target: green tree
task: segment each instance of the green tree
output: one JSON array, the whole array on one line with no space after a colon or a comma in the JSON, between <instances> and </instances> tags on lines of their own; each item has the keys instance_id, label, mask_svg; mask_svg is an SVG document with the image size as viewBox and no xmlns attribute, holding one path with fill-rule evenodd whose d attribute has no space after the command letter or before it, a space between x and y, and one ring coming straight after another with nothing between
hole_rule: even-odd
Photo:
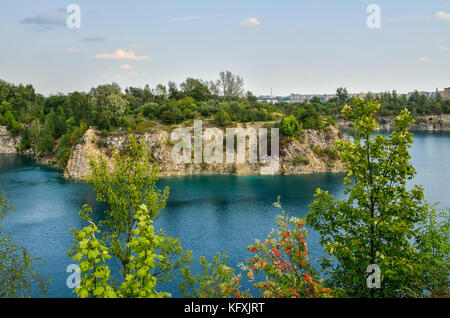
<instances>
[{"instance_id":1,"label":"green tree","mask_svg":"<svg viewBox=\"0 0 450 318\"><path fill-rule=\"evenodd\" d=\"M251 297L248 293L242 290L241 283L242 275L236 275L234 269L228 266L227 265L227 255L225 254L218 253L213 258L212 263L209 263L204 256L200 256L200 263L202 268L201 272L194 276L191 271L189 266L187 266L180 271L183 279L179 282L179 290L185 297L192 298L228 298L237 297L235 298Z\"/></svg>"},{"instance_id":2,"label":"green tree","mask_svg":"<svg viewBox=\"0 0 450 318\"><path fill-rule=\"evenodd\" d=\"M296 113L296 117L299 123L301 123L302 127L306 129L318 129L318 130L322 129L324 125L322 117L319 113L312 105L308 103L304 107L300 107L297 111Z\"/></svg>"},{"instance_id":3,"label":"green tree","mask_svg":"<svg viewBox=\"0 0 450 318\"><path fill-rule=\"evenodd\" d=\"M338 104L340 105L344 105L347 101L349 96L348 95L347 89L342 87L338 87L336 91L336 95L338 100Z\"/></svg>"},{"instance_id":4,"label":"green tree","mask_svg":"<svg viewBox=\"0 0 450 318\"><path fill-rule=\"evenodd\" d=\"M45 155L53 151L53 150L55 146L55 140L50 134L46 132L42 137L40 141L40 143L38 147L38 150L41 155Z\"/></svg>"},{"instance_id":5,"label":"green tree","mask_svg":"<svg viewBox=\"0 0 450 318\"><path fill-rule=\"evenodd\" d=\"M420 233L417 228L419 224L426 222L432 209L424 198L423 189L417 185L408 190L406 183L414 177L415 171L409 161L410 157L408 150L413 140L408 128L413 121L407 110L403 110L395 120L394 130L389 137L380 134L373 136L377 127L375 116L381 105L374 101L365 102L361 99L353 99L354 107L344 106L343 113L353 124L360 138L353 142L342 140L336 142L340 156L347 169L347 175L344 180L346 199L337 200L325 190L317 189L315 200L310 206L311 211L306 217L307 224L321 234L320 242L332 258L325 258L322 264L327 273L330 286L341 291L345 296L360 297L398 297L410 295L410 290L422 296L424 291L415 278L419 276L423 279L423 257L415 244ZM376 264L381 268L382 280L380 288L368 288L366 270L369 264Z\"/></svg>"},{"instance_id":6,"label":"green tree","mask_svg":"<svg viewBox=\"0 0 450 318\"><path fill-rule=\"evenodd\" d=\"M180 92L176 83L172 81L169 81L168 84L168 96L169 98L178 99L180 94Z\"/></svg>"},{"instance_id":7,"label":"green tree","mask_svg":"<svg viewBox=\"0 0 450 318\"><path fill-rule=\"evenodd\" d=\"M420 265L420 269L414 278L417 286L417 290L424 291L428 295L432 297L450 297L448 276L450 272L450 233L449 229L450 225L449 214L450 210L448 207L446 211L443 210L431 209L428 219L421 222L418 226L418 233L416 237L415 247L419 250L414 264ZM422 295L414 290L408 289L409 295L416 297Z\"/></svg>"},{"instance_id":8,"label":"green tree","mask_svg":"<svg viewBox=\"0 0 450 318\"><path fill-rule=\"evenodd\" d=\"M216 85L220 87L222 95L226 98L241 98L244 94L244 82L242 78L238 75L234 75L229 71L219 73L219 79Z\"/></svg>"},{"instance_id":9,"label":"green tree","mask_svg":"<svg viewBox=\"0 0 450 318\"><path fill-rule=\"evenodd\" d=\"M42 276L36 272L36 264L42 261L33 256L22 246L12 241L10 236L2 234L2 230L0 225L0 297L29 297L32 290L37 290L41 295L45 295L50 281L47 277ZM4 219L5 215L12 209L7 203L6 198L0 194L0 220Z\"/></svg>"},{"instance_id":10,"label":"green tree","mask_svg":"<svg viewBox=\"0 0 450 318\"><path fill-rule=\"evenodd\" d=\"M34 149L38 149L39 145L40 145L43 133L43 129L39 119L34 119L33 122L32 122L29 130L30 134L30 138L33 144Z\"/></svg>"},{"instance_id":11,"label":"green tree","mask_svg":"<svg viewBox=\"0 0 450 318\"><path fill-rule=\"evenodd\" d=\"M114 161L110 166L105 158L101 156L96 160L90 160L92 175L90 182L94 187L97 193L97 200L106 204L105 219L99 223L98 229L92 222L90 215L91 211L86 205L79 215L91 223L91 226L80 231L72 230L75 240L74 248L68 252L75 260L87 262L81 269L81 273L85 278L77 292L78 296L83 297L91 296L98 297L133 297L166 296L168 295L154 292L156 284L164 284L172 279L175 271L183 267L186 262L191 262L190 251L184 252L179 239L166 236L162 230L155 234L151 223L165 206L169 191L167 187L162 191L157 189L156 184L159 169L157 165L152 163L149 155L144 149L144 143L139 141L133 134L128 140L128 147L122 152L115 151L113 156ZM108 265L103 262L100 269L93 265L106 261L107 257L112 257L117 265L122 277L115 280L110 277L110 271ZM99 291L92 286L101 275L103 289ZM95 238L94 234L100 230L101 238ZM136 280L139 285L133 285ZM86 242L85 236L89 238Z\"/></svg>"},{"instance_id":12,"label":"green tree","mask_svg":"<svg viewBox=\"0 0 450 318\"><path fill-rule=\"evenodd\" d=\"M224 127L230 124L231 123L231 119L229 114L222 108L215 114L214 119L214 121L220 126Z\"/></svg>"},{"instance_id":13,"label":"green tree","mask_svg":"<svg viewBox=\"0 0 450 318\"><path fill-rule=\"evenodd\" d=\"M200 80L191 78L187 78L185 82L180 85L181 90L183 91L184 95L192 98L196 100L197 101L205 101L211 98L211 93L206 83L204 83Z\"/></svg>"},{"instance_id":14,"label":"green tree","mask_svg":"<svg viewBox=\"0 0 450 318\"><path fill-rule=\"evenodd\" d=\"M302 130L302 128L299 124L295 116L291 115L291 116L284 117L281 123L281 132L283 135L290 136L295 136L301 134Z\"/></svg>"},{"instance_id":15,"label":"green tree","mask_svg":"<svg viewBox=\"0 0 450 318\"><path fill-rule=\"evenodd\" d=\"M111 259L110 250L101 239L95 237L100 231L89 216L92 211L89 207L85 206L79 214L91 224L80 231L74 231L75 244L71 252L75 261L79 262L81 278L80 285L74 290L80 298L86 298L90 296L101 298L152 298L171 297L169 293L156 291L157 279L151 272L157 265L159 256L156 252L158 248L162 247L166 238L156 235L146 204L142 204L136 214L137 222L131 233L130 239L126 246L130 252L130 258L124 269L127 273L122 282L114 281L111 275L111 271L106 261Z\"/></svg>"},{"instance_id":16,"label":"green tree","mask_svg":"<svg viewBox=\"0 0 450 318\"><path fill-rule=\"evenodd\" d=\"M74 92L66 99L65 104L66 109L68 114L74 118L76 126L77 124L78 126L81 121L86 120L92 121L92 113L93 105L91 101L91 95L89 94Z\"/></svg>"}]
</instances>

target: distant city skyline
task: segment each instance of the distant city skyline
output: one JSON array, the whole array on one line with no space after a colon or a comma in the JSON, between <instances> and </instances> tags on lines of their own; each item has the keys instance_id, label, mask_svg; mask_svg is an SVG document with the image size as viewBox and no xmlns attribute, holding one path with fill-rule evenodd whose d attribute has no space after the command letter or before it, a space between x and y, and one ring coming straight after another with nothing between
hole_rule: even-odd
<instances>
[{"instance_id":1,"label":"distant city skyline","mask_svg":"<svg viewBox=\"0 0 450 318\"><path fill-rule=\"evenodd\" d=\"M301 102L305 101L309 101L315 97L318 97L322 102L327 101L337 96L337 93L325 94L304 94L292 93L288 95L258 95L257 97L260 102L264 102L275 103L279 101L285 101L291 103ZM450 98L450 87L447 87L442 90L428 91L418 91L420 95L424 95L428 98L436 97L438 92L443 98ZM393 93L392 89L391 91L386 91L378 92L372 91L355 93L353 92L347 92L350 99L351 98L355 97L364 98L367 96L369 92L375 96L388 92ZM404 95L407 97L411 96L416 90L405 93L395 92L400 96Z\"/></svg>"},{"instance_id":2,"label":"distant city skyline","mask_svg":"<svg viewBox=\"0 0 450 318\"><path fill-rule=\"evenodd\" d=\"M38 92L46 95L88 90L98 85L115 82L122 87L143 87L147 84L153 88L160 83L166 86L169 80L181 83L188 77L210 80L217 80L219 72L228 70L243 77L246 89L257 95L268 95L272 89L274 95L286 96L292 93L311 94L333 94L337 87L345 87L350 93L393 91L403 94L416 90L432 92L438 87L441 91L450 84L450 0L413 1L399 0L362 1L352 0L341 2L326 0L310 2L291 0L281 1L255 0L222 2L206 0L190 1L179 0L130 3L116 1L60 0L17 0L0 3L0 35L3 43L0 52L0 79L17 84L32 84ZM81 8L81 28L69 29L65 23L69 14L65 9L74 2ZM366 21L370 14L366 10L369 4L377 4L381 10L380 28L368 28Z\"/></svg>"},{"instance_id":3,"label":"distant city skyline","mask_svg":"<svg viewBox=\"0 0 450 318\"><path fill-rule=\"evenodd\" d=\"M427 93L429 94L439 92L439 93L443 93L445 89L450 89L449 87L445 87L439 88L437 87L433 90L425 90L413 89L409 90L406 92L400 92L394 89L392 89L381 91L377 91L369 90L361 92L352 92L347 89L347 93L351 95L364 94L371 93L378 94L386 92L391 92L391 93L395 91L398 95L402 95L405 94L405 95L413 93L414 91L418 91L420 93ZM292 93L286 95L268 94L260 94L257 96L267 96L280 97L294 95L333 95L337 94L335 89L334 92L323 93L305 92L290 92ZM338 86L336 89L340 87L347 88L342 86ZM449 83L450 85L450 81L449 79Z\"/></svg>"}]
</instances>

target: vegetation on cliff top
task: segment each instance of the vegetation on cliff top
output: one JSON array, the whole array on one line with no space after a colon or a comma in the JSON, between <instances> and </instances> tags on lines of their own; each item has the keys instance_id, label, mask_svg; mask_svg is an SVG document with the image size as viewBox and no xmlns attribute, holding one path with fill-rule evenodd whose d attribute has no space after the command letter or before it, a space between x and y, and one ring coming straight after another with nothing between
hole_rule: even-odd
<instances>
[{"instance_id":1,"label":"vegetation on cliff top","mask_svg":"<svg viewBox=\"0 0 450 318\"><path fill-rule=\"evenodd\" d=\"M256 97L250 92L245 93L243 78L230 72L221 72L217 81L205 81L198 79L189 78L179 85L170 81L167 86L159 84L152 90L147 84L144 88L130 87L123 89L115 83L94 87L88 92L75 92L67 94L58 94L47 97L36 93L32 85L14 85L0 80L0 125L5 125L13 136L21 135L20 151L31 149L40 156L52 155L61 167L65 166L72 149L89 126L98 126L104 133L116 130L135 131L144 131L154 127L165 127L199 119L209 120L216 125L224 127L233 123L260 122L270 122L281 129L282 133L293 136L300 133L302 129L320 129L334 124L345 103L353 104L345 88L337 89L337 97L323 103L318 97L301 103L291 104L280 102L275 105L258 102ZM408 98L395 92L380 95L375 98L372 94L367 94L366 101L378 99L381 105L380 115L396 114L406 106L413 114L450 113L450 100L442 98L439 94L433 98L428 98L416 92Z\"/></svg>"}]
</instances>

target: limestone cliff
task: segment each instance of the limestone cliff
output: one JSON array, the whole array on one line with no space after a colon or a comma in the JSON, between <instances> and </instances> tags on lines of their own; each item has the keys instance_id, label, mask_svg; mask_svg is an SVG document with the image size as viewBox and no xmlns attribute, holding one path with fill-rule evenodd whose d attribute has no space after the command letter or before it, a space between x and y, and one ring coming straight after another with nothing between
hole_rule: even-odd
<instances>
[{"instance_id":1,"label":"limestone cliff","mask_svg":"<svg viewBox=\"0 0 450 318\"><path fill-rule=\"evenodd\" d=\"M340 138L347 138L333 126L328 129L321 131L310 130L306 131L299 137L295 139L281 138L280 143L280 167L277 174L286 175L291 175L327 172L341 172L345 170L339 159L329 155L330 150L334 149L334 141ZM160 129L155 130L138 135L146 144L147 150L149 150L153 159L158 163L161 169L160 176L176 176L208 174L260 175L262 163L214 163L210 164L176 163L172 160L171 153L173 145L168 131ZM122 150L127 144L127 133L113 133L102 137L98 130L90 128L83 137L82 142L76 145L70 157L64 173L65 177L79 179L84 179L90 177L89 158L96 158L100 153L111 160L112 149ZM258 129L262 124L243 125ZM320 151L325 149L329 151Z\"/></svg>"},{"instance_id":2,"label":"limestone cliff","mask_svg":"<svg viewBox=\"0 0 450 318\"><path fill-rule=\"evenodd\" d=\"M17 146L19 145L20 141L20 136L18 137L14 137L7 131L6 127L2 126L0 126L0 153L17 153Z\"/></svg>"},{"instance_id":3,"label":"limestone cliff","mask_svg":"<svg viewBox=\"0 0 450 318\"><path fill-rule=\"evenodd\" d=\"M414 116L416 122L410 125L409 130L412 131L450 131L450 114L442 114L440 115L424 115ZM395 116L387 116L376 119L379 125L378 130L383 131L392 131L393 129ZM337 124L340 129L345 130L349 129L351 126L351 121L342 120L337 120Z\"/></svg>"}]
</instances>

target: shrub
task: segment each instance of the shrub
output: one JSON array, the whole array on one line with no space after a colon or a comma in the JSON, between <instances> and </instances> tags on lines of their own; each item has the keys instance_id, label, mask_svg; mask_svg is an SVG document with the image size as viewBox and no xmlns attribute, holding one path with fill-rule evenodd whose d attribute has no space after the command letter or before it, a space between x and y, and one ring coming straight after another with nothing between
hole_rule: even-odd
<instances>
[{"instance_id":1,"label":"shrub","mask_svg":"<svg viewBox=\"0 0 450 318\"><path fill-rule=\"evenodd\" d=\"M295 136L300 134L302 129L301 124L300 126L295 116L290 115L292 116L284 117L281 123L281 132L283 135L290 136Z\"/></svg>"},{"instance_id":2,"label":"shrub","mask_svg":"<svg viewBox=\"0 0 450 318\"><path fill-rule=\"evenodd\" d=\"M332 148L327 146L328 147L321 148L321 147L317 145L312 148L314 153L320 157L322 158L327 157L331 160L335 160L339 157L337 152L336 149Z\"/></svg>"},{"instance_id":3,"label":"shrub","mask_svg":"<svg viewBox=\"0 0 450 318\"><path fill-rule=\"evenodd\" d=\"M295 163L298 164L308 165L309 164L309 160L308 158L304 158L303 156L299 154L295 159Z\"/></svg>"},{"instance_id":4,"label":"shrub","mask_svg":"<svg viewBox=\"0 0 450 318\"><path fill-rule=\"evenodd\" d=\"M226 126L230 124L231 123L231 119L229 115L224 109L220 109L218 113L214 116L214 121L220 126Z\"/></svg>"}]
</instances>

